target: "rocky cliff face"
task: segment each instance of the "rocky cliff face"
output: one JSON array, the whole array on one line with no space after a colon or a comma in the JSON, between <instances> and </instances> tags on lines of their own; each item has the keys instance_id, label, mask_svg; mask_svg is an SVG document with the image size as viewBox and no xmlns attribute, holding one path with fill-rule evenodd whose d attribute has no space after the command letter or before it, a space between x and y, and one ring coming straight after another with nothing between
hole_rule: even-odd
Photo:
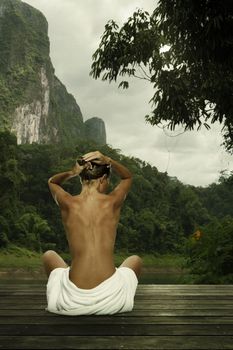
<instances>
[{"instance_id":1,"label":"rocky cliff face","mask_svg":"<svg viewBox=\"0 0 233 350\"><path fill-rule=\"evenodd\" d=\"M97 117L94 117L85 121L85 134L87 138L88 139L93 140L97 143L101 144L105 144L106 142L106 132L105 125L102 119L101 119Z\"/></svg>"},{"instance_id":2,"label":"rocky cliff face","mask_svg":"<svg viewBox=\"0 0 233 350\"><path fill-rule=\"evenodd\" d=\"M51 143L55 142L74 143L76 139L86 139L86 130L88 130L88 139L93 134L94 140L102 144L106 143L106 136L103 132L104 124L102 120L102 126L98 129L92 121L88 122L88 128L84 125L82 114L73 96L67 92L65 87L54 74L54 70L49 55L48 25L45 17L38 10L19 0L0 0L0 129L9 129L16 134L18 143ZM92 127L96 130L97 134L93 132Z\"/></svg>"}]
</instances>

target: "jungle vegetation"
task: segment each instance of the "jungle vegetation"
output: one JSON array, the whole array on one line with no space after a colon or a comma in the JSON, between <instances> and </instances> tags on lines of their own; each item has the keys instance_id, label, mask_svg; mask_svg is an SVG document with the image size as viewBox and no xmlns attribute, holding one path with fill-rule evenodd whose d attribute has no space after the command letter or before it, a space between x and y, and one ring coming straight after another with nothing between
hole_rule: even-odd
<instances>
[{"instance_id":1,"label":"jungle vegetation","mask_svg":"<svg viewBox=\"0 0 233 350\"><path fill-rule=\"evenodd\" d=\"M68 252L68 247L63 226L61 220L59 207L55 203L49 191L47 181L53 174L71 169L78 155L97 149L128 167L133 174L133 182L132 187L122 208L116 243L116 252L126 254L130 253L153 254L165 254L169 253L186 256L192 273L202 282L223 282L232 281L233 251L233 173L221 173L218 182L205 187L196 187L181 183L177 178L169 177L167 173L159 172L156 167L140 159L123 155L119 149L115 149L107 145L99 146L91 142L78 141L76 146L27 144L17 146L16 137L6 131L0 134L0 234L0 246L3 251L10 244L26 248L41 253L48 249L54 249L59 252ZM73 195L78 194L82 188L78 177L64 184L64 188ZM111 184L109 191L120 181L114 172L111 175Z\"/></svg>"}]
</instances>

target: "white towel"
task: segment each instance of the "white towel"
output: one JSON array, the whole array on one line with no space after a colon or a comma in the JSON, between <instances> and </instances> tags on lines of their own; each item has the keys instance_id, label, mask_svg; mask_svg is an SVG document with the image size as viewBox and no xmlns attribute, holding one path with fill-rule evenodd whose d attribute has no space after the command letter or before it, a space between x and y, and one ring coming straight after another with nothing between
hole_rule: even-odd
<instances>
[{"instance_id":1,"label":"white towel","mask_svg":"<svg viewBox=\"0 0 233 350\"><path fill-rule=\"evenodd\" d=\"M48 305L46 310L54 313L73 316L78 315L84 315L95 314L100 315L127 312L131 311L133 309L134 301L138 280L133 270L127 267L116 268L115 273L110 277L92 289L82 289L77 287L69 278L69 271L70 267L66 268L57 268L52 271L49 277L47 285L47 299Z\"/></svg>"}]
</instances>

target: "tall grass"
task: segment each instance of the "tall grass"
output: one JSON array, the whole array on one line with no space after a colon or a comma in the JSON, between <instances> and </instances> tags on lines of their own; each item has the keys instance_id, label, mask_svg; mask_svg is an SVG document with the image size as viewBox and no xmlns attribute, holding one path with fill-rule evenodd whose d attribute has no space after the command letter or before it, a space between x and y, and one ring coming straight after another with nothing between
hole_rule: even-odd
<instances>
[{"instance_id":1,"label":"tall grass","mask_svg":"<svg viewBox=\"0 0 233 350\"><path fill-rule=\"evenodd\" d=\"M0 269L7 268L18 268L28 270L34 270L42 268L41 257L42 253L31 251L25 248L16 246L11 243L6 249L0 249ZM185 259L183 256L172 254L161 255L145 254L143 255L139 253L139 256L143 259L143 263L144 267L177 268L183 268L185 265ZM130 255L123 253L117 252L115 255L115 263L117 267ZM61 255L66 262L70 264L70 258L69 254L63 253Z\"/></svg>"}]
</instances>

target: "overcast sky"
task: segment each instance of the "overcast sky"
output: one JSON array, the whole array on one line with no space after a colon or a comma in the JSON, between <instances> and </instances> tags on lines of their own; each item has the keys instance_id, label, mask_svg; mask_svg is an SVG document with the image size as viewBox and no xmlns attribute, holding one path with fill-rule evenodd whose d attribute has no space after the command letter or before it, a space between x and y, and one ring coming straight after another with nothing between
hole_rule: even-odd
<instances>
[{"instance_id":1,"label":"overcast sky","mask_svg":"<svg viewBox=\"0 0 233 350\"><path fill-rule=\"evenodd\" d=\"M137 157L157 167L159 171L163 172L167 171L170 176L176 176L180 181L197 186L205 186L218 180L220 171L226 169L233 170L232 156L226 153L221 145L223 141L220 131L221 127L215 124L211 131L206 130L187 132L177 137L170 137L165 135L164 131L145 122L144 116L150 112L151 108L149 101L153 93L150 83L137 79L131 80L130 88L126 90L118 89L117 84L93 80L89 75L92 59L92 55L97 48L106 23L109 19L113 19L119 24L123 24L136 8L141 8L151 13L155 6L156 0L23 0L27 3L40 10L46 17L49 25L50 53L57 77L64 83L67 89L76 99L85 120L95 116L102 118L105 122L107 135L107 143L113 147L120 149L125 155ZM177 134L179 130L173 133L166 132L173 136Z\"/></svg>"}]
</instances>

